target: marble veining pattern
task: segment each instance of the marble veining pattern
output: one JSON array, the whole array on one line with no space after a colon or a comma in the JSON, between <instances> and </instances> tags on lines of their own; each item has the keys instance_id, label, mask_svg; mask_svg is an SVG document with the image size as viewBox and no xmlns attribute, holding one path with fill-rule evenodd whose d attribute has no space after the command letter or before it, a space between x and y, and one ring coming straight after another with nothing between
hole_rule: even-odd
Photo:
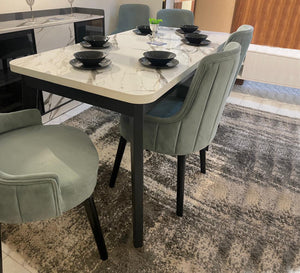
<instances>
[{"instance_id":1,"label":"marble veining pattern","mask_svg":"<svg viewBox=\"0 0 300 273\"><path fill-rule=\"evenodd\" d=\"M88 14L74 13L74 16L69 16L68 14L64 15L56 15L52 16L40 17L35 18L35 22L31 22L30 19L16 20L8 21L4 21L0 22L0 34L2 34L17 31L39 28L44 27L64 24L77 22L95 19L103 18L103 16Z\"/></svg>"},{"instance_id":2,"label":"marble veining pattern","mask_svg":"<svg viewBox=\"0 0 300 273\"><path fill-rule=\"evenodd\" d=\"M11 61L10 66L13 71L19 73L71 87L125 101L135 103L149 103L154 101L176 84L183 79L196 68L203 57L215 51L218 45L224 42L227 38L229 34L212 32L204 32L212 42L209 46L203 47L193 47L185 44L181 41L182 37L176 33L174 28L170 28L160 27L158 36L158 40L165 42L166 44L162 46L157 46L148 43L151 39L147 36L138 36L133 31L129 31L117 34L110 37L111 47L105 50L108 54L107 58L112 59L112 64L106 68L93 71L84 71L73 68L69 63L75 52L86 50L78 44ZM171 69L154 69L145 67L140 64L138 59L143 57L143 52L150 50L168 50L174 52L179 62L177 66Z\"/></svg>"}]
</instances>

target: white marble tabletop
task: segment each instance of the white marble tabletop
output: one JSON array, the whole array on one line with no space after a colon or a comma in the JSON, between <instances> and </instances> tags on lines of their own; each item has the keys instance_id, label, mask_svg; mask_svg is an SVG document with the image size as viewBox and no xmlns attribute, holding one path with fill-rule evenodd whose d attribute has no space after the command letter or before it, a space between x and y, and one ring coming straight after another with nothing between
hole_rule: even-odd
<instances>
[{"instance_id":1,"label":"white marble tabletop","mask_svg":"<svg viewBox=\"0 0 300 273\"><path fill-rule=\"evenodd\" d=\"M108 67L91 71L74 69L68 62L74 58L73 54L78 51L82 51L86 50L78 44L46 52L17 59L10 62L10 67L12 71L28 76L93 93L123 101L138 104L150 103L156 100L197 68L200 61L203 57L215 51L219 44L223 43L230 34L202 31L207 34L211 44L204 47L195 47L184 44L181 40L182 36L178 35L174 28L159 27L158 40L167 43L162 46L156 46L149 44L150 38L147 36L142 36L136 35L133 31L129 31L110 36L111 47L105 50L108 54L107 58L112 59L112 64ZM179 63L176 67L167 69L156 69L145 67L138 62L139 58L143 57L143 52L151 50L165 50L174 52Z\"/></svg>"},{"instance_id":2,"label":"white marble tabletop","mask_svg":"<svg viewBox=\"0 0 300 273\"><path fill-rule=\"evenodd\" d=\"M104 16L88 14L74 13L73 12L73 16L67 15L69 14L61 15L57 15L41 17L34 18L34 22L31 21L31 17L30 19L28 19L5 21L0 22L0 34L8 33L12 32L38 28L51 26L63 24L83 21L95 19L103 18Z\"/></svg>"}]
</instances>

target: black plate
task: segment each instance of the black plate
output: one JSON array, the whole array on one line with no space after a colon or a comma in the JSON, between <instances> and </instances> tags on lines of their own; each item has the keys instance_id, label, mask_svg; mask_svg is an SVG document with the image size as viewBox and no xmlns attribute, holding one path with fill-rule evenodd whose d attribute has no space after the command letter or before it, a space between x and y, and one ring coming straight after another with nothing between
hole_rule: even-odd
<instances>
[{"instance_id":1,"label":"black plate","mask_svg":"<svg viewBox=\"0 0 300 273\"><path fill-rule=\"evenodd\" d=\"M69 62L74 68L82 70L90 70L101 69L106 67L110 65L112 60L105 58L96 66L88 66L88 67L83 65L83 63L76 59L73 59Z\"/></svg>"},{"instance_id":2,"label":"black plate","mask_svg":"<svg viewBox=\"0 0 300 273\"><path fill-rule=\"evenodd\" d=\"M191 43L185 39L182 39L181 41L186 44L188 45L195 46L206 46L210 44L212 42L209 40L205 40L201 41L201 43L199 44L195 43Z\"/></svg>"},{"instance_id":3,"label":"black plate","mask_svg":"<svg viewBox=\"0 0 300 273\"><path fill-rule=\"evenodd\" d=\"M163 66L158 66L152 65L150 61L145 57L143 57L139 59L139 62L143 65L150 68L157 68L155 69L160 68L158 69L172 68L176 66L179 62L177 59L173 59L165 65Z\"/></svg>"},{"instance_id":4,"label":"black plate","mask_svg":"<svg viewBox=\"0 0 300 273\"><path fill-rule=\"evenodd\" d=\"M188 33L186 33L181 29L176 29L176 32L180 34L184 34L182 35L186 34ZM194 33L198 33L202 32L199 30L194 31L196 32L192 32Z\"/></svg>"},{"instance_id":5,"label":"black plate","mask_svg":"<svg viewBox=\"0 0 300 273\"><path fill-rule=\"evenodd\" d=\"M84 41L80 42L80 45L85 48L92 49L102 49L107 48L111 46L111 43L110 42L106 42L103 46L99 47L94 47L89 43L87 41Z\"/></svg>"},{"instance_id":6,"label":"black plate","mask_svg":"<svg viewBox=\"0 0 300 273\"><path fill-rule=\"evenodd\" d=\"M183 33L194 33L198 28L198 26L194 25L183 25L179 28L183 31L185 32Z\"/></svg>"},{"instance_id":7,"label":"black plate","mask_svg":"<svg viewBox=\"0 0 300 273\"><path fill-rule=\"evenodd\" d=\"M169 62L176 57L176 54L172 52L168 51L155 51L151 50L153 51L148 51L143 53L144 57L145 57L153 64L151 65L159 66L163 66L167 63Z\"/></svg>"},{"instance_id":8,"label":"black plate","mask_svg":"<svg viewBox=\"0 0 300 273\"><path fill-rule=\"evenodd\" d=\"M139 30L138 29L134 29L133 32L138 35L145 36L150 35L146 33L143 33Z\"/></svg>"}]
</instances>

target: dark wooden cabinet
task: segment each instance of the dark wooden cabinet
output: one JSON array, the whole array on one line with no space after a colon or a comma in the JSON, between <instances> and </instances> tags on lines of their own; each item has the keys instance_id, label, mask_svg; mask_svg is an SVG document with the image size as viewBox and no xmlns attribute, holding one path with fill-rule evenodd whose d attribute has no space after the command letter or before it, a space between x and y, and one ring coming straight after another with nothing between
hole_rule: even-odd
<instances>
[{"instance_id":1,"label":"dark wooden cabinet","mask_svg":"<svg viewBox=\"0 0 300 273\"><path fill-rule=\"evenodd\" d=\"M13 59L29 55L36 53L35 41L33 32L31 29L22 31L4 34L0 34L0 112L8 112L22 109L22 95L21 76L10 71L9 66L9 61Z\"/></svg>"},{"instance_id":2,"label":"dark wooden cabinet","mask_svg":"<svg viewBox=\"0 0 300 273\"><path fill-rule=\"evenodd\" d=\"M95 9L74 8L75 12L83 14L92 14L98 17L93 19L90 17L86 20L78 22L61 24L48 26L38 26L31 29L0 34L0 112L9 112L23 109L22 99L22 89L21 76L10 71L9 66L9 61L13 59L68 45L74 43L74 32L75 34L75 42L79 43L85 35L98 34L104 35L104 11ZM37 104L42 114L46 114L50 112L49 119L54 118L58 111L54 111L72 100L64 101L56 98L51 94L52 101L47 104L48 97L43 97L47 92L37 91ZM62 9L58 10L40 11L37 16L61 15L69 13L69 9ZM72 37L72 42L65 43L64 39L57 40L57 32L63 32L67 32L67 38ZM16 19L16 14L0 15L0 21L7 21ZM18 14L18 18L27 18L27 12ZM68 29L66 25L66 31L63 25L69 24ZM47 110L45 106L47 105Z\"/></svg>"}]
</instances>

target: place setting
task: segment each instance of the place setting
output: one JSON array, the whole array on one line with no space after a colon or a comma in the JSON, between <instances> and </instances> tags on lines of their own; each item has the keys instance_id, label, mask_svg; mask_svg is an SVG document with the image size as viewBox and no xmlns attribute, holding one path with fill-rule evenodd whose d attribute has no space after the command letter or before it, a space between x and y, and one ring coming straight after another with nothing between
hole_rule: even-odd
<instances>
[{"instance_id":1,"label":"place setting","mask_svg":"<svg viewBox=\"0 0 300 273\"><path fill-rule=\"evenodd\" d=\"M179 62L176 58L175 60L176 55L175 53L167 51L148 51L143 53L144 57L140 58L139 61L142 65L149 68L162 69L166 69L175 67Z\"/></svg>"},{"instance_id":2,"label":"place setting","mask_svg":"<svg viewBox=\"0 0 300 273\"><path fill-rule=\"evenodd\" d=\"M192 46L206 46L210 44L212 42L209 40L207 40L208 35L199 33L188 33L186 34L185 34L183 39L181 40L184 44Z\"/></svg>"},{"instance_id":3,"label":"place setting","mask_svg":"<svg viewBox=\"0 0 300 273\"><path fill-rule=\"evenodd\" d=\"M137 26L136 29L133 30L134 33L138 35L145 36L149 35L150 34L151 36L152 32L151 29L149 25L139 25L141 26Z\"/></svg>"},{"instance_id":4,"label":"place setting","mask_svg":"<svg viewBox=\"0 0 300 273\"><path fill-rule=\"evenodd\" d=\"M107 54L103 52L99 51L82 51L74 53L74 59L73 59L69 62L74 68L82 70L92 70L105 68L111 64L111 60L107 58Z\"/></svg>"},{"instance_id":5,"label":"place setting","mask_svg":"<svg viewBox=\"0 0 300 273\"><path fill-rule=\"evenodd\" d=\"M112 43L108 42L109 38L108 36L98 35L89 35L83 37L83 41L81 42L80 43L81 46L88 49L103 49L108 48L112 45L110 44Z\"/></svg>"},{"instance_id":6,"label":"place setting","mask_svg":"<svg viewBox=\"0 0 300 273\"><path fill-rule=\"evenodd\" d=\"M202 31L198 30L198 26L194 25L183 25L178 29L176 29L176 33L182 35L189 33L199 33Z\"/></svg>"}]
</instances>

